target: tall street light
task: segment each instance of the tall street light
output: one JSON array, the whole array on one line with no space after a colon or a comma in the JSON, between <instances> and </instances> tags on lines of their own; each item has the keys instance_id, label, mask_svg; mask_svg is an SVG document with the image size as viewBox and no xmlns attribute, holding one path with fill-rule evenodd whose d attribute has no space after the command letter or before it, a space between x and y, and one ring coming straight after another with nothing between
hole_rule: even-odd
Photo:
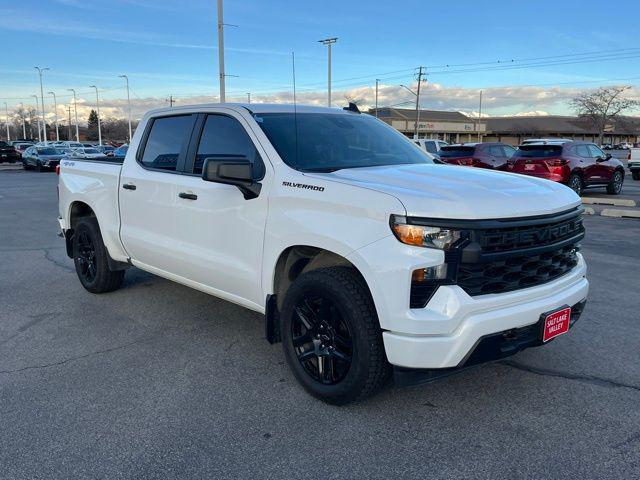
<instances>
[{"instance_id":1,"label":"tall street light","mask_svg":"<svg viewBox=\"0 0 640 480\"><path fill-rule=\"evenodd\" d=\"M220 99L220 103L225 103L225 83L224 48L224 34L223 11L223 0L217 0L217 9L218 21L217 25L218 31L218 46L219 68Z\"/></svg>"},{"instance_id":2,"label":"tall street light","mask_svg":"<svg viewBox=\"0 0 640 480\"><path fill-rule=\"evenodd\" d=\"M6 119L6 124L7 142L11 141L10 137L9 118L8 107L7 102L4 102L5 107Z\"/></svg>"},{"instance_id":3,"label":"tall street light","mask_svg":"<svg viewBox=\"0 0 640 480\"><path fill-rule=\"evenodd\" d=\"M98 129L99 143L100 147L102 145L101 128L100 112L99 105L99 97L98 90L97 86L93 85L92 85L88 87L90 88L94 88L96 93L96 103L97 109L98 125Z\"/></svg>"},{"instance_id":4,"label":"tall street light","mask_svg":"<svg viewBox=\"0 0 640 480\"><path fill-rule=\"evenodd\" d=\"M43 83L42 76L44 71L48 71L50 68L41 68L37 66L33 68L35 68L38 72L40 82L41 98L42 109L43 131L43 140L46 146L47 144L46 121L44 103Z\"/></svg>"},{"instance_id":5,"label":"tall street light","mask_svg":"<svg viewBox=\"0 0 640 480\"><path fill-rule=\"evenodd\" d=\"M42 142L40 125L40 120L38 112L38 107L39 107L38 103L38 99L37 95L31 95L31 97L35 98L36 104L36 111L35 109L37 122L38 142Z\"/></svg>"},{"instance_id":6,"label":"tall street light","mask_svg":"<svg viewBox=\"0 0 640 480\"><path fill-rule=\"evenodd\" d=\"M22 126L23 132L23 139L26 139L26 130L25 115L24 104L22 103L20 103L21 109Z\"/></svg>"},{"instance_id":7,"label":"tall street light","mask_svg":"<svg viewBox=\"0 0 640 480\"><path fill-rule=\"evenodd\" d=\"M331 70L332 66L331 53L331 48L332 44L336 43L338 39L337 37L332 37L334 38L329 38L318 41L328 47L328 107L331 107Z\"/></svg>"},{"instance_id":8,"label":"tall street light","mask_svg":"<svg viewBox=\"0 0 640 480\"><path fill-rule=\"evenodd\" d=\"M79 135L78 116L76 95L76 93L75 89L67 89L68 91L72 91L73 93L74 106L75 114L75 125L76 137L76 141L79 142Z\"/></svg>"},{"instance_id":9,"label":"tall street light","mask_svg":"<svg viewBox=\"0 0 640 480\"><path fill-rule=\"evenodd\" d=\"M47 92L52 95L54 100L54 115L56 130L56 141L58 142L60 141L59 134L58 116L57 113L57 101L55 93L53 91Z\"/></svg>"},{"instance_id":10,"label":"tall street light","mask_svg":"<svg viewBox=\"0 0 640 480\"><path fill-rule=\"evenodd\" d=\"M127 97L128 107L128 119L129 139L129 143L131 142L132 134L131 112L131 104L130 100L129 83L128 76L126 75L119 75L119 78L124 78L126 82Z\"/></svg>"},{"instance_id":11,"label":"tall street light","mask_svg":"<svg viewBox=\"0 0 640 480\"><path fill-rule=\"evenodd\" d=\"M249 92L247 92L247 99L249 105L251 102L251 93Z\"/></svg>"}]
</instances>

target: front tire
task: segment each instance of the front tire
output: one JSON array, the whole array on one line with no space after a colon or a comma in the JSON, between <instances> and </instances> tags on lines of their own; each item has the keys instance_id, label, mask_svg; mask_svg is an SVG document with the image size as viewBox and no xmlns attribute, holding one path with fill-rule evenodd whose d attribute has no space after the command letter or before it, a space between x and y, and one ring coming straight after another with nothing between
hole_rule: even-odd
<instances>
[{"instance_id":1,"label":"front tire","mask_svg":"<svg viewBox=\"0 0 640 480\"><path fill-rule=\"evenodd\" d=\"M293 282L286 295L281 316L281 334L285 358L295 377L310 394L330 404L341 405L367 398L380 389L388 379L391 370L385 355L381 332L375 307L367 286L358 272L351 268L341 267L331 267L304 273Z\"/></svg>"},{"instance_id":2,"label":"front tire","mask_svg":"<svg viewBox=\"0 0 640 480\"><path fill-rule=\"evenodd\" d=\"M607 193L614 195L618 195L621 194L624 180L624 173L619 170L614 172L613 177L611 181L607 186Z\"/></svg>"},{"instance_id":3,"label":"front tire","mask_svg":"<svg viewBox=\"0 0 640 480\"><path fill-rule=\"evenodd\" d=\"M581 176L577 174L572 174L569 179L568 185L576 194L580 196L582 194L583 188L583 184Z\"/></svg>"},{"instance_id":4,"label":"front tire","mask_svg":"<svg viewBox=\"0 0 640 480\"><path fill-rule=\"evenodd\" d=\"M108 253L102 239L99 227L95 217L79 218L74 230L73 243L73 256L76 272L83 287L91 293L104 293L116 290L123 284L124 270L113 271L108 268Z\"/></svg>"}]
</instances>

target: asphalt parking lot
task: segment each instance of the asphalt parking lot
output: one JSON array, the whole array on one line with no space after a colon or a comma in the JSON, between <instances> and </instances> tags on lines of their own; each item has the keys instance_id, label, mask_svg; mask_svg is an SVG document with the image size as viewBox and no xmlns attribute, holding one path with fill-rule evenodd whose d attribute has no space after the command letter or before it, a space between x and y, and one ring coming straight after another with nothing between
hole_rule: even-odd
<instances>
[{"instance_id":1,"label":"asphalt parking lot","mask_svg":"<svg viewBox=\"0 0 640 480\"><path fill-rule=\"evenodd\" d=\"M637 478L640 471L640 384L638 294L640 220L592 216L584 218L588 231L582 248L590 269L591 292L585 313L571 332L546 346L421 387L398 389L391 386L365 403L340 408L324 405L305 394L288 371L279 345L271 347L263 338L262 316L139 270L128 271L123 290L97 296L82 290L57 231L56 174L9 170L0 172L0 478L394 478ZM630 195L639 197L640 189L627 177Z\"/></svg>"}]
</instances>

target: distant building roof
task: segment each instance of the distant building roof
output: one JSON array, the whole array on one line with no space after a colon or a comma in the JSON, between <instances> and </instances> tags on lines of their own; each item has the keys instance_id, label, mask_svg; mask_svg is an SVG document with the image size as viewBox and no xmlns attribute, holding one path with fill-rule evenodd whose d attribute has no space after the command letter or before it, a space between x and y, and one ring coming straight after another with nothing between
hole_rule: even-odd
<instances>
[{"instance_id":1,"label":"distant building roof","mask_svg":"<svg viewBox=\"0 0 640 480\"><path fill-rule=\"evenodd\" d=\"M568 116L553 116L535 116L493 117L486 118L487 130L496 133L522 134L539 136L543 134L565 134L588 135L597 134L597 130L589 118ZM625 135L637 135L640 131L640 118L634 117L620 117L606 132Z\"/></svg>"},{"instance_id":2,"label":"distant building roof","mask_svg":"<svg viewBox=\"0 0 640 480\"><path fill-rule=\"evenodd\" d=\"M420 109L420 120L429 121L443 121L466 122L473 121L473 119L459 112L453 111L446 111L426 110ZM385 108L378 108L378 118L390 119L407 120L414 121L416 117L416 113L415 109L402 109L385 107ZM370 109L369 113L375 116L375 109Z\"/></svg>"}]
</instances>

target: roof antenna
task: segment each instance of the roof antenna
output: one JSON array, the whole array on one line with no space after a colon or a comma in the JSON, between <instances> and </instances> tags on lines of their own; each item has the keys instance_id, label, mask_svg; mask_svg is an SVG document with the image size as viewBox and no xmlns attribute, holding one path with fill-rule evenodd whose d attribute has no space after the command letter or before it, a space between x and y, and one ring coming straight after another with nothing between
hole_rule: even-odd
<instances>
[{"instance_id":1,"label":"roof antenna","mask_svg":"<svg viewBox=\"0 0 640 480\"><path fill-rule=\"evenodd\" d=\"M293 88L294 117L295 141L295 162L296 168L298 165L298 135L297 112L296 87L295 61L295 52L292 51L292 66Z\"/></svg>"}]
</instances>

